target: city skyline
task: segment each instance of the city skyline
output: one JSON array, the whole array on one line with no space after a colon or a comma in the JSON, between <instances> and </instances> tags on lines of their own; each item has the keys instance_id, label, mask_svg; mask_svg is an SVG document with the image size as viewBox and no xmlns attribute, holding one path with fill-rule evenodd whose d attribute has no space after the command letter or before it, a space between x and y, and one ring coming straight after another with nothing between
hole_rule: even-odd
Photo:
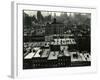
<instances>
[{"instance_id":1,"label":"city skyline","mask_svg":"<svg viewBox=\"0 0 100 80\"><path fill-rule=\"evenodd\" d=\"M61 16L62 14L66 14L68 16L74 16L75 14L88 15L90 18L91 14L89 13L84 13L72 12L62 12L50 11L41 11L41 13L44 17L50 15L54 17L56 15L57 16ZM35 16L36 18L37 14L37 11L31 10L24 10L25 13L30 16Z\"/></svg>"}]
</instances>

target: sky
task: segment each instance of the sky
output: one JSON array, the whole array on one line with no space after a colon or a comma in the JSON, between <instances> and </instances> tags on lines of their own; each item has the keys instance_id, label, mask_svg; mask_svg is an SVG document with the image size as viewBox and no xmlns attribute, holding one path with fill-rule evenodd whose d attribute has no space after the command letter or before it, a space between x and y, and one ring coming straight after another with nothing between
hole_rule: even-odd
<instances>
[{"instance_id":1,"label":"sky","mask_svg":"<svg viewBox=\"0 0 100 80\"><path fill-rule=\"evenodd\" d=\"M73 17L75 16L73 15L78 13L70 12L56 12L52 11L54 12L48 11L41 11L41 13L44 17L50 15L54 17L55 16L59 16L64 13L65 15L66 13L68 17L69 16ZM30 16L31 16L35 15L33 16L37 17L37 11L31 10L24 10L24 12ZM85 13L81 13L81 15L88 15L86 16L90 18L91 16L92 15Z\"/></svg>"},{"instance_id":2,"label":"sky","mask_svg":"<svg viewBox=\"0 0 100 80\"><path fill-rule=\"evenodd\" d=\"M43 16L47 16L49 15L56 16L54 15L59 16L64 12L53 12L45 11L41 11L41 13ZM36 15L35 16L37 15L37 11L35 11L29 10L31 11L28 10L23 11L30 16ZM69 16L70 14L70 13L65 13ZM71 15L73 15L73 13L71 13Z\"/></svg>"}]
</instances>

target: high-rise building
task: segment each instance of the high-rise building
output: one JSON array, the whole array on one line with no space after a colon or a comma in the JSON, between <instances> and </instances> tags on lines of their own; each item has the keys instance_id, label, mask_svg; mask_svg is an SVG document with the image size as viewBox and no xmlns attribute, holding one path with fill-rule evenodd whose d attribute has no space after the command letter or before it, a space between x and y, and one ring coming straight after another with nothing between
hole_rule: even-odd
<instances>
[{"instance_id":1,"label":"high-rise building","mask_svg":"<svg viewBox=\"0 0 100 80\"><path fill-rule=\"evenodd\" d=\"M62 23L57 22L55 18L54 17L54 21L50 24L47 24L45 28L45 34L48 35L59 34L63 34L64 32L64 24Z\"/></svg>"}]
</instances>

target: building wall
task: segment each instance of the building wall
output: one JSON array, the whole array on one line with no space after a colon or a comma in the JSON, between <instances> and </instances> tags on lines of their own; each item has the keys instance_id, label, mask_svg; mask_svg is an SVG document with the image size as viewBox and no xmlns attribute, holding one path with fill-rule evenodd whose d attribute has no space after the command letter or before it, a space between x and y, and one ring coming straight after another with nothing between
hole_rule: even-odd
<instances>
[{"instance_id":1,"label":"building wall","mask_svg":"<svg viewBox=\"0 0 100 80\"><path fill-rule=\"evenodd\" d=\"M46 30L45 33L46 35L59 34L63 34L64 32L64 24L47 24L46 28L44 29Z\"/></svg>"}]
</instances>

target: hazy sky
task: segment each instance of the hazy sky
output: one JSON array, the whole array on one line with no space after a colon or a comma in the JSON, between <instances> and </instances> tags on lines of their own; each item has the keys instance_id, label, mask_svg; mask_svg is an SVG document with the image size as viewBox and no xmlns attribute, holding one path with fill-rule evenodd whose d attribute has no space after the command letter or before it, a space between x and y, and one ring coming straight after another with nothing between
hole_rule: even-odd
<instances>
[{"instance_id":1,"label":"hazy sky","mask_svg":"<svg viewBox=\"0 0 100 80\"><path fill-rule=\"evenodd\" d=\"M53 16L59 16L64 13L65 15L66 13L69 17L69 15L73 16L75 16L73 15L78 13L68 12L55 12L45 11L41 11L41 14L44 16L52 15ZM35 15L33 16L37 17L37 11L28 10L24 10L24 12L30 16L31 16ZM81 13L81 15L88 15L89 18L90 16L90 14L85 13Z\"/></svg>"},{"instance_id":2,"label":"hazy sky","mask_svg":"<svg viewBox=\"0 0 100 80\"><path fill-rule=\"evenodd\" d=\"M41 11L41 14L44 16L53 15L51 16L57 15L55 16L59 16L64 12L51 12L45 11ZM37 11L31 11L25 10L27 11L23 11L30 16L36 15L35 16L37 15ZM70 14L70 13L65 13L69 16ZM71 13L71 15L73 15L73 13Z\"/></svg>"}]
</instances>

